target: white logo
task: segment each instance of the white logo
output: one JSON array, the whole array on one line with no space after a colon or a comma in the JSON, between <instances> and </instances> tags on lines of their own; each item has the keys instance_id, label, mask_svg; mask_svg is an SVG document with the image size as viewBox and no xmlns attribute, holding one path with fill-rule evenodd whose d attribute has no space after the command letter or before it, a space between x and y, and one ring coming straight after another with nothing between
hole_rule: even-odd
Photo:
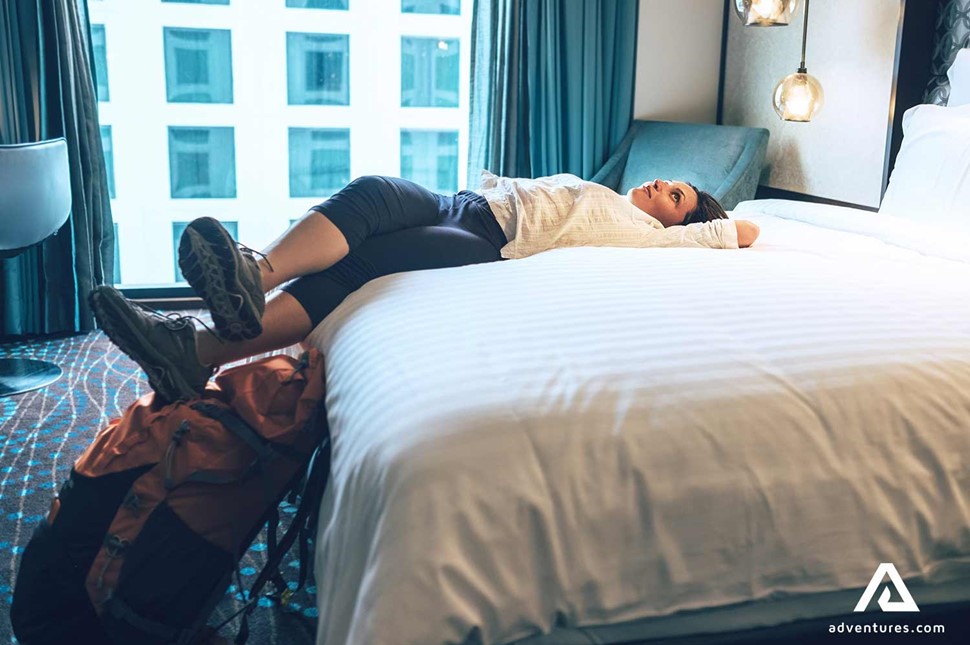
<instances>
[{"instance_id":1,"label":"white logo","mask_svg":"<svg viewBox=\"0 0 970 645\"><path fill-rule=\"evenodd\" d=\"M892 563L881 563L874 574L853 612L861 612L865 611L877 589L885 577L887 573L902 600L896 601L890 601L890 591L888 586L884 589L877 602L883 612L918 612L919 609L895 567Z\"/></svg>"}]
</instances>

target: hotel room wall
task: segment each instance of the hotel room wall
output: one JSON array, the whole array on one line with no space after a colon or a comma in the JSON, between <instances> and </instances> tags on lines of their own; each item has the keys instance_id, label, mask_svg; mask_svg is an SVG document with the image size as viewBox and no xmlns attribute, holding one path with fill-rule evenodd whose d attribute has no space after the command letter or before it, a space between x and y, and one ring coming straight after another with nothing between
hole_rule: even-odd
<instances>
[{"instance_id":1,"label":"hotel room wall","mask_svg":"<svg viewBox=\"0 0 970 645\"><path fill-rule=\"evenodd\" d=\"M821 81L825 94L825 106L811 123L781 122L770 105L774 84L798 68L803 22L801 5L789 28L745 28L731 15L728 21L723 113L723 123L768 128L771 132L767 157L768 167L760 183L765 186L868 207L878 207L883 193L889 125L891 120L897 45L902 2L895 0L816 0L810 4L807 56L807 70Z\"/></svg>"},{"instance_id":2,"label":"hotel room wall","mask_svg":"<svg viewBox=\"0 0 970 645\"><path fill-rule=\"evenodd\" d=\"M634 118L670 121L712 123L716 122L724 6L718 0L682 0L672 4L669 0L640 0L634 105Z\"/></svg>"}]
</instances>

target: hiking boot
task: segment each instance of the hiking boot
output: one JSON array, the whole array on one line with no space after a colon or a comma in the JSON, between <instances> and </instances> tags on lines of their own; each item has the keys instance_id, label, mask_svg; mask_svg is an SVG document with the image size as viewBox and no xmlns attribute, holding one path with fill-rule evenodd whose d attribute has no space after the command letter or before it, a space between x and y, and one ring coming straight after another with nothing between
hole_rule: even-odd
<instances>
[{"instance_id":1,"label":"hiking boot","mask_svg":"<svg viewBox=\"0 0 970 645\"><path fill-rule=\"evenodd\" d=\"M194 398L202 394L215 368L201 364L197 354L196 331L189 317L176 314L165 315L144 309L130 301L113 287L99 286L90 293L89 301L99 325L111 341L143 369L153 390L169 402Z\"/></svg>"},{"instance_id":2,"label":"hiking boot","mask_svg":"<svg viewBox=\"0 0 970 645\"><path fill-rule=\"evenodd\" d=\"M254 338L262 333L261 317L265 308L265 300L259 267L251 249L244 247L240 248L220 222L210 217L202 217L190 222L181 237L179 247L179 266L186 280L203 299L219 335L226 340L239 341Z\"/></svg>"}]
</instances>

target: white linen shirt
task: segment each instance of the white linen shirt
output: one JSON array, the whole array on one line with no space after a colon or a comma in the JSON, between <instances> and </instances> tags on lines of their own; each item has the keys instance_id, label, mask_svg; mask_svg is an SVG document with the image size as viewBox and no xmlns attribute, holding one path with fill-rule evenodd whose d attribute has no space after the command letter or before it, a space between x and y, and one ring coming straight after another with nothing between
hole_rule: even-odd
<instances>
[{"instance_id":1,"label":"white linen shirt","mask_svg":"<svg viewBox=\"0 0 970 645\"><path fill-rule=\"evenodd\" d=\"M555 248L583 246L641 247L681 247L738 248L736 224L728 219L665 228L659 221L633 205L625 195L620 195L609 188L568 174L532 179L499 177L483 169L479 192L487 201L508 242L501 250L501 257L508 259L518 259Z\"/></svg>"}]
</instances>

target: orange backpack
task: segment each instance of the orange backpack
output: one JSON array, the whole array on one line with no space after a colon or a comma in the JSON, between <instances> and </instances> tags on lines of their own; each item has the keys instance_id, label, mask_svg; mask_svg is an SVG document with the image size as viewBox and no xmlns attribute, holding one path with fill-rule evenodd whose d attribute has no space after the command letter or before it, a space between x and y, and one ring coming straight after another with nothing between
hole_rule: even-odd
<instances>
[{"instance_id":1,"label":"orange backpack","mask_svg":"<svg viewBox=\"0 0 970 645\"><path fill-rule=\"evenodd\" d=\"M23 554L15 589L11 618L16 636L22 643L103 642L160 644L197 642L213 609L223 597L242 556L263 527L268 525L267 563L251 588L238 642L244 642L248 633L246 619L266 582L272 580L286 601L290 595L278 567L290 547L300 538L301 563L298 587L305 582L308 547L320 499L329 474L329 435L324 407L323 357L311 350L298 360L280 355L224 371L208 386L203 398L159 406L151 393L132 404L121 419L111 422L80 457ZM287 496L301 501L288 531L278 539L278 505Z\"/></svg>"}]
</instances>

